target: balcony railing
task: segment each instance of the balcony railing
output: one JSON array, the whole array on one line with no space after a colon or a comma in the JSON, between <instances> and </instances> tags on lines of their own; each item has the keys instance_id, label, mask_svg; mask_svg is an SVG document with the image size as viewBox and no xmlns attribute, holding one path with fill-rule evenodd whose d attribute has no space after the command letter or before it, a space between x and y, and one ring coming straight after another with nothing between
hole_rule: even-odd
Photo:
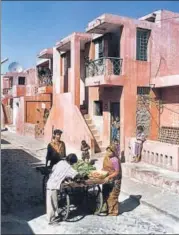
<instances>
[{"instance_id":1,"label":"balcony railing","mask_svg":"<svg viewBox=\"0 0 179 235\"><path fill-rule=\"evenodd\" d=\"M52 76L38 76L39 83L39 87L46 86L52 86L53 82L52 81Z\"/></svg>"},{"instance_id":2,"label":"balcony railing","mask_svg":"<svg viewBox=\"0 0 179 235\"><path fill-rule=\"evenodd\" d=\"M4 88L3 91L3 95L12 95L12 88Z\"/></svg>"},{"instance_id":3,"label":"balcony railing","mask_svg":"<svg viewBox=\"0 0 179 235\"><path fill-rule=\"evenodd\" d=\"M120 75L121 73L122 65L122 61L124 61L120 58L112 57L103 57L98 59L89 61L86 62L86 77L91 77L103 75Z\"/></svg>"}]
</instances>

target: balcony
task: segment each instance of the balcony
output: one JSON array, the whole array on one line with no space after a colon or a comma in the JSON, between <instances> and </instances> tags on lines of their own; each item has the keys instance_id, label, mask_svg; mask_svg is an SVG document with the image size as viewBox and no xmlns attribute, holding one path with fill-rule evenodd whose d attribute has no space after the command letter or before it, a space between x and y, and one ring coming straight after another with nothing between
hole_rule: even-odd
<instances>
[{"instance_id":1,"label":"balcony","mask_svg":"<svg viewBox=\"0 0 179 235\"><path fill-rule=\"evenodd\" d=\"M86 78L85 85L87 86L106 85L115 85L122 86L123 84L123 80L121 75L122 73L122 61L124 61L120 58L114 57L103 57L96 60L86 62Z\"/></svg>"},{"instance_id":2,"label":"balcony","mask_svg":"<svg viewBox=\"0 0 179 235\"><path fill-rule=\"evenodd\" d=\"M52 86L53 85L52 80L52 76L38 76L39 83L39 87L50 86Z\"/></svg>"},{"instance_id":3,"label":"balcony","mask_svg":"<svg viewBox=\"0 0 179 235\"><path fill-rule=\"evenodd\" d=\"M39 84L38 93L43 94L48 93L52 93L53 89L52 75L51 77L51 75L49 76L38 76Z\"/></svg>"}]
</instances>

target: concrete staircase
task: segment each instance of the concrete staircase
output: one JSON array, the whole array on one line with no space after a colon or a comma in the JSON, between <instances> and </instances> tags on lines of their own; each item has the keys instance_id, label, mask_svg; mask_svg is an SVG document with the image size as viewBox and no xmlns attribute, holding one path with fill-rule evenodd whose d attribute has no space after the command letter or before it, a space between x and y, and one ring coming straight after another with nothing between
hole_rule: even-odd
<instances>
[{"instance_id":1,"label":"concrete staircase","mask_svg":"<svg viewBox=\"0 0 179 235\"><path fill-rule=\"evenodd\" d=\"M95 142L95 153L101 153L103 154L106 148L107 147L103 146L103 143L101 139L100 140L100 135L90 116L87 113L86 115L85 113L84 118L94 138Z\"/></svg>"}]
</instances>

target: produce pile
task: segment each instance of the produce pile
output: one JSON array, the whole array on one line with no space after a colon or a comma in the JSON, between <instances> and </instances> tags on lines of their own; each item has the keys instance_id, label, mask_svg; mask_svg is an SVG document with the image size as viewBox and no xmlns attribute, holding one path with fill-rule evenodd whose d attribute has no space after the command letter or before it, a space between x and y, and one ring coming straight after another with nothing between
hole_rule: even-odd
<instances>
[{"instance_id":1,"label":"produce pile","mask_svg":"<svg viewBox=\"0 0 179 235\"><path fill-rule=\"evenodd\" d=\"M89 178L94 179L103 179L108 176L108 172L107 171L99 170L93 170L95 171L91 171L89 175Z\"/></svg>"},{"instance_id":2,"label":"produce pile","mask_svg":"<svg viewBox=\"0 0 179 235\"><path fill-rule=\"evenodd\" d=\"M84 160L79 160L78 162L73 165L73 168L78 172L81 177L85 177L84 178L89 176L90 172L96 170L96 167L95 167L89 163L87 162L82 161Z\"/></svg>"}]
</instances>

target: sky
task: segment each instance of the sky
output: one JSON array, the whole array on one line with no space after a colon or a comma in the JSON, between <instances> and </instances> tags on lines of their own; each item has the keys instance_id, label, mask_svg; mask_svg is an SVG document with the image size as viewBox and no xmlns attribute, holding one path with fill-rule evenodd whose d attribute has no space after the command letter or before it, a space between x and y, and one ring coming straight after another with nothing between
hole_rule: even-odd
<instances>
[{"instance_id":1,"label":"sky","mask_svg":"<svg viewBox=\"0 0 179 235\"><path fill-rule=\"evenodd\" d=\"M27 1L3 1L1 4L2 17L1 26L1 58L9 57L9 61L2 66L2 73L6 72L9 64L14 61L19 63L26 69L35 65L37 60L37 54L42 50L46 48L52 47L63 38L74 32L84 32L89 22L104 13L116 14L133 18L138 18L159 9L164 9L176 12L179 12L179 1Z\"/></svg>"}]
</instances>

